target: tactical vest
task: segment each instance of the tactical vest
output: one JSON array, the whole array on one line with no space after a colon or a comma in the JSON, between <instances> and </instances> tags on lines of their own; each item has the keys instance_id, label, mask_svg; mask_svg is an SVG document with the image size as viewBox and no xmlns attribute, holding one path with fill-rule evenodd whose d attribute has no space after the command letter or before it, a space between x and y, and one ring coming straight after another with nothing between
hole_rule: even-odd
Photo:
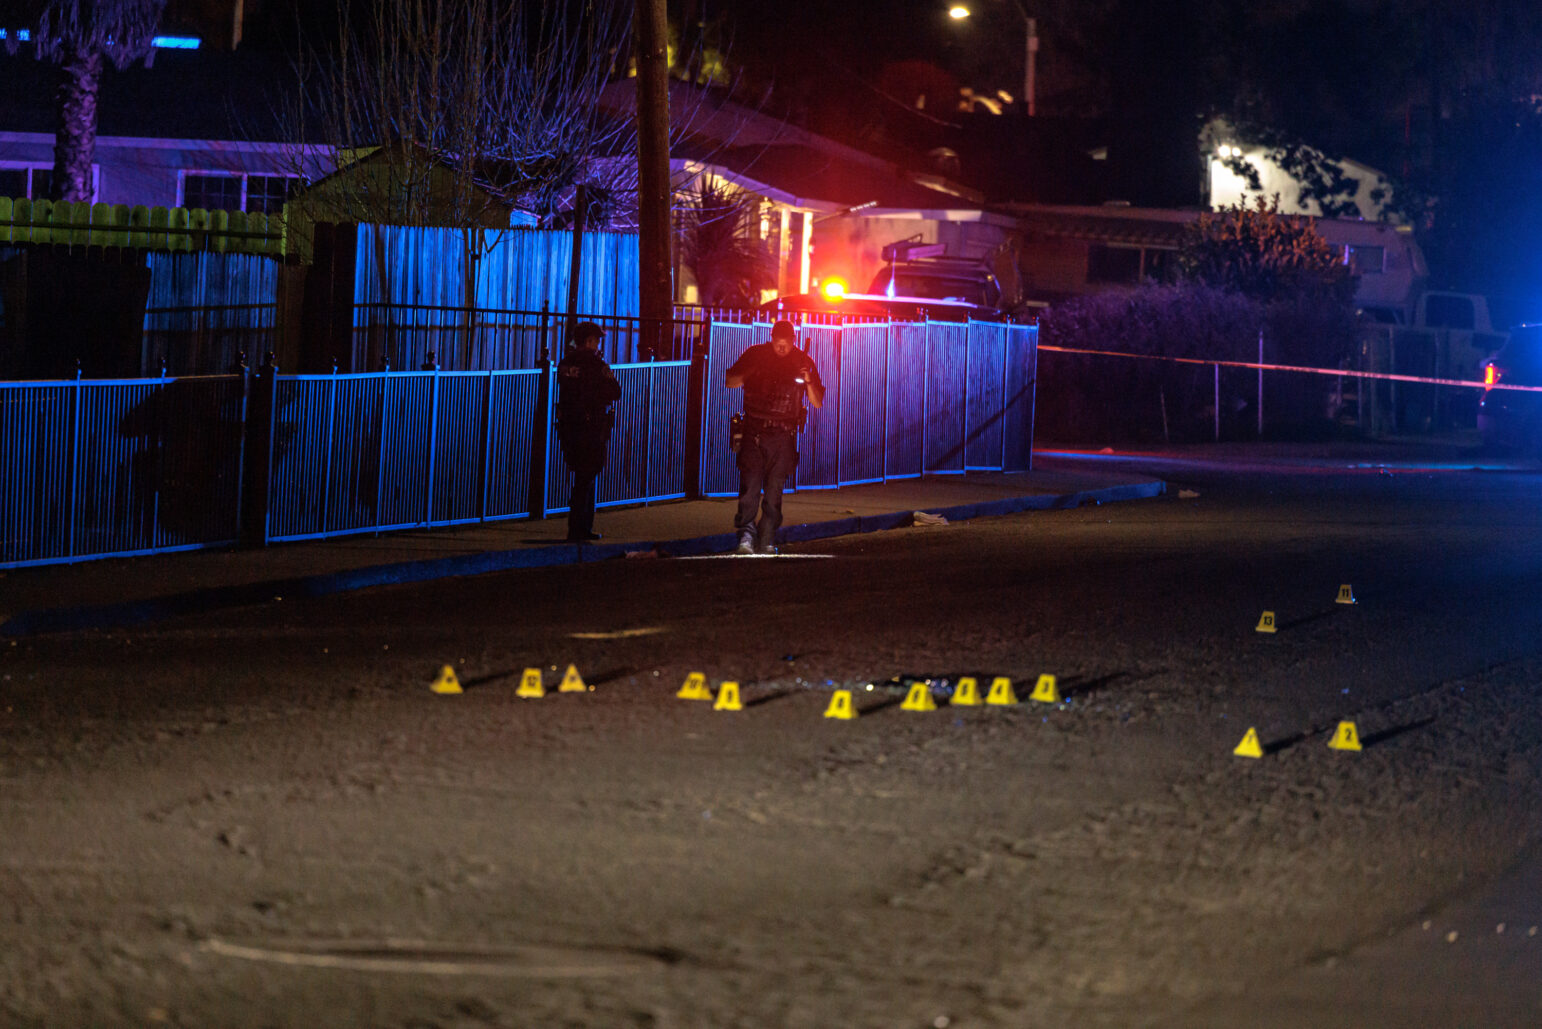
<instances>
[{"instance_id":1,"label":"tactical vest","mask_svg":"<svg viewBox=\"0 0 1542 1029\"><path fill-rule=\"evenodd\" d=\"M797 427L803 415L803 398L806 392L805 384L795 382L791 371L784 375L773 374L768 371L758 371L745 379L744 412L747 418Z\"/></svg>"}]
</instances>

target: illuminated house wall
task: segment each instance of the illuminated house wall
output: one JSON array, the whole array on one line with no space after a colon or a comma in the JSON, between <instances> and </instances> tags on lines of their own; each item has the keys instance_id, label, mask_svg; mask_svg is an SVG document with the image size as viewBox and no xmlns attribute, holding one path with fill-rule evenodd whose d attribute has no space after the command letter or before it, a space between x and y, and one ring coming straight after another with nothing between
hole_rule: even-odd
<instances>
[{"instance_id":1,"label":"illuminated house wall","mask_svg":"<svg viewBox=\"0 0 1542 1029\"><path fill-rule=\"evenodd\" d=\"M303 171L315 177L325 173L320 147L301 154L288 145L252 142L141 137L100 136L96 147L96 202L169 207L211 205L186 202L202 195L237 198L234 206L222 204L221 209L268 210L279 179L294 179ZM52 134L0 131L0 177L6 170L53 169L55 140Z\"/></svg>"}]
</instances>

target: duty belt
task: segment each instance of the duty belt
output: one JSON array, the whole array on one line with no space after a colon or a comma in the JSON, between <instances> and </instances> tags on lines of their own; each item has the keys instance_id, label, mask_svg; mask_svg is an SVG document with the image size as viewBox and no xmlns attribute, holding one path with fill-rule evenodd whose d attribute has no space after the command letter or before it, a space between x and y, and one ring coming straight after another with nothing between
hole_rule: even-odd
<instances>
[{"instance_id":1,"label":"duty belt","mask_svg":"<svg viewBox=\"0 0 1542 1029\"><path fill-rule=\"evenodd\" d=\"M780 432L795 434L799 428L794 420L785 422L755 417L746 415L744 428L747 435L751 435L769 431Z\"/></svg>"}]
</instances>

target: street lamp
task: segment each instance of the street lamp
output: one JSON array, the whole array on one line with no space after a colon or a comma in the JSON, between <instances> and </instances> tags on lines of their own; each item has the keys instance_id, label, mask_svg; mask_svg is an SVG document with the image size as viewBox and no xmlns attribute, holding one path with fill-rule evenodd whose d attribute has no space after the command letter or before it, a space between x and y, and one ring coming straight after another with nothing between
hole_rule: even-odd
<instances>
[{"instance_id":1,"label":"street lamp","mask_svg":"<svg viewBox=\"0 0 1542 1029\"><path fill-rule=\"evenodd\" d=\"M1034 116L1036 112L1036 56L1039 46L1035 19L1029 15L1021 0L1013 0L1013 4L1017 9L1025 22L1026 46L1023 87L1023 94L1028 116ZM972 12L970 8L962 4L955 4L949 8L947 13L951 19L957 21L969 18Z\"/></svg>"}]
</instances>

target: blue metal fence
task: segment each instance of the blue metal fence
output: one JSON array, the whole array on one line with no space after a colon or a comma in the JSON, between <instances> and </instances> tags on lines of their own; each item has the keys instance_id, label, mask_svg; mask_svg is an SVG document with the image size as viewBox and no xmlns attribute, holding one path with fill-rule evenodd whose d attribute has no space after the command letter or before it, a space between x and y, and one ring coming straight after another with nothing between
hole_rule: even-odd
<instances>
[{"instance_id":1,"label":"blue metal fence","mask_svg":"<svg viewBox=\"0 0 1542 1029\"><path fill-rule=\"evenodd\" d=\"M812 356L827 388L823 408L811 412L798 440L800 463L790 488L816 489L976 470L1015 471L1029 468L1037 353L1037 327L991 322L803 325L798 344ZM707 360L701 492L714 496L731 496L737 492L737 471L727 443L727 420L742 407L742 393L723 386L724 371L750 346L769 337L770 324L714 323Z\"/></svg>"},{"instance_id":2,"label":"blue metal fence","mask_svg":"<svg viewBox=\"0 0 1542 1029\"><path fill-rule=\"evenodd\" d=\"M243 376L197 378L0 383L0 567L72 561L91 557L134 554L227 544L237 539L246 397Z\"/></svg>"},{"instance_id":3,"label":"blue metal fence","mask_svg":"<svg viewBox=\"0 0 1542 1029\"><path fill-rule=\"evenodd\" d=\"M553 428L554 370L546 368L309 375L248 375L102 381L0 383L0 568L226 544L238 540L281 541L542 515L566 511L570 484ZM814 489L914 477L926 472L1027 469L1031 456L1037 329L991 323L806 325L801 340L820 366L828 394L798 439L802 459L793 488ZM734 495L738 482L726 428L743 395L723 387L723 371L749 346L769 337L769 324L714 323L697 360L615 365L622 389L607 464L598 484L598 503L605 506L685 497L690 479L706 495ZM689 420L699 400L700 422Z\"/></svg>"},{"instance_id":4,"label":"blue metal fence","mask_svg":"<svg viewBox=\"0 0 1542 1029\"><path fill-rule=\"evenodd\" d=\"M543 420L547 445L545 492L534 500L547 513L566 511L571 482L553 429L552 369L522 369L485 372L420 372L278 377L273 417L273 450L266 539L276 541L525 517L531 515L530 448ZM605 506L683 497L684 394L690 362L658 362L614 366L622 388L607 464L597 486L598 503Z\"/></svg>"},{"instance_id":5,"label":"blue metal fence","mask_svg":"<svg viewBox=\"0 0 1542 1029\"><path fill-rule=\"evenodd\" d=\"M613 365L623 395L614 407L615 423L607 454L607 462L596 484L596 507L683 498L685 494L686 397L691 361L676 361ZM554 426L548 435L546 509L550 514L568 511L572 478L561 456Z\"/></svg>"}]
</instances>

